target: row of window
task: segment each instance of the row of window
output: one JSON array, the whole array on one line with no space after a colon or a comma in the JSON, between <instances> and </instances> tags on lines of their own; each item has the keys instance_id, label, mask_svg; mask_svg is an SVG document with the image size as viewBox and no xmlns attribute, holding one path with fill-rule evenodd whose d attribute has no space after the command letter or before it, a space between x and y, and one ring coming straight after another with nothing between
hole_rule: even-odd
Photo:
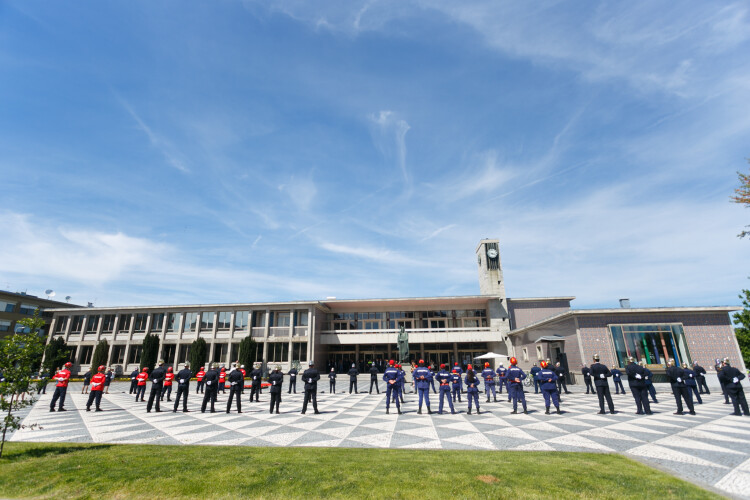
<instances>
[{"instance_id":1,"label":"row of window","mask_svg":"<svg viewBox=\"0 0 750 500\"><path fill-rule=\"evenodd\" d=\"M55 333L61 334L65 332L70 322L70 333L96 333L101 319L102 333L109 333L113 332L117 323L117 330L123 332L130 331L131 324L135 333L160 332L166 328L166 332L182 332L213 331L215 326L217 330L228 330L233 326L235 331L246 331L250 323L252 327L266 327L266 311L201 311L203 312L173 313L152 313L150 327L148 322L149 318L149 313L125 313L117 315L113 314L97 315L86 315L61 316L57 318ZM270 311L268 320L271 326L280 327L290 327L293 319L295 326L308 326L308 310L300 310L293 313L289 311Z\"/></svg>"},{"instance_id":2,"label":"row of window","mask_svg":"<svg viewBox=\"0 0 750 500\"><path fill-rule=\"evenodd\" d=\"M20 314L32 316L37 309L40 309L40 314L43 313L44 309L34 305L22 303L18 307L18 313ZM12 313L16 312L16 303L4 301L0 301L0 312Z\"/></svg>"},{"instance_id":3,"label":"row of window","mask_svg":"<svg viewBox=\"0 0 750 500\"><path fill-rule=\"evenodd\" d=\"M385 312L347 313L329 313L324 327L325 331L338 330L375 330L388 329L393 330L402 328L411 329L478 328L487 326L486 310L448 310Z\"/></svg>"}]
</instances>

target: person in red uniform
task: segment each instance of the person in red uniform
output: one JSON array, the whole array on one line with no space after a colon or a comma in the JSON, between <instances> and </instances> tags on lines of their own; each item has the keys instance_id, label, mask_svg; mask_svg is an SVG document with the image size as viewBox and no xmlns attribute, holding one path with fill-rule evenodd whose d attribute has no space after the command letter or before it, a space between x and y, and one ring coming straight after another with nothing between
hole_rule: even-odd
<instances>
[{"instance_id":1,"label":"person in red uniform","mask_svg":"<svg viewBox=\"0 0 750 500\"><path fill-rule=\"evenodd\" d=\"M56 372L54 378L57 382L54 394L50 404L50 412L55 412L54 407L59 398L59 404L58 411L66 411L64 404L68 385L71 374L69 370L72 366L73 363L67 362L62 369Z\"/></svg>"},{"instance_id":2,"label":"person in red uniform","mask_svg":"<svg viewBox=\"0 0 750 500\"><path fill-rule=\"evenodd\" d=\"M95 407L97 412L101 411L100 406L102 394L107 377L105 373L106 367L102 365L98 367L98 373L92 376L89 397L86 406L86 411L90 411L91 404L95 401Z\"/></svg>"},{"instance_id":3,"label":"person in red uniform","mask_svg":"<svg viewBox=\"0 0 750 500\"><path fill-rule=\"evenodd\" d=\"M197 380L196 393L203 393L204 391L204 384L205 384L204 380L203 380L206 374L206 373L203 366L202 365L196 375Z\"/></svg>"},{"instance_id":4,"label":"person in red uniform","mask_svg":"<svg viewBox=\"0 0 750 500\"><path fill-rule=\"evenodd\" d=\"M140 395L140 401L144 403L145 391L147 382L149 377L148 372L148 367L143 367L142 371L138 375L136 378L137 382L136 397L136 403L138 399Z\"/></svg>"},{"instance_id":5,"label":"person in red uniform","mask_svg":"<svg viewBox=\"0 0 750 500\"><path fill-rule=\"evenodd\" d=\"M217 394L219 390L223 393L226 393L225 388L226 390L226 368L222 365L219 375L219 382L217 390Z\"/></svg>"},{"instance_id":6,"label":"person in red uniform","mask_svg":"<svg viewBox=\"0 0 750 500\"><path fill-rule=\"evenodd\" d=\"M163 402L165 393L167 397L167 401L171 401L172 384L174 379L173 369L171 366L167 368L167 373L164 378L163 385L163 390L161 395L161 399Z\"/></svg>"},{"instance_id":7,"label":"person in red uniform","mask_svg":"<svg viewBox=\"0 0 750 500\"><path fill-rule=\"evenodd\" d=\"M243 381L245 380L246 374L245 366L243 365L242 364L240 370L243 376ZM243 382L243 386L241 390L241 393L244 394L244 382Z\"/></svg>"}]
</instances>

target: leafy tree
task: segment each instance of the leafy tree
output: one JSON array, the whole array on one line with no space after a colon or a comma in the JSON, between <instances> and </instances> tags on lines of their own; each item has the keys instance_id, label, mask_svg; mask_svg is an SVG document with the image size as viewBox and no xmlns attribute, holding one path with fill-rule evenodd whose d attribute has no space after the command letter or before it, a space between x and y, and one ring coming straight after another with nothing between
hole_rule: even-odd
<instances>
[{"instance_id":1,"label":"leafy tree","mask_svg":"<svg viewBox=\"0 0 750 500\"><path fill-rule=\"evenodd\" d=\"M740 182L740 187L735 189L735 195L730 198L735 203L743 204L747 207L750 207L750 174L744 174L738 171L738 175ZM750 231L744 230L737 236L743 238L746 236L750 235Z\"/></svg>"},{"instance_id":2,"label":"leafy tree","mask_svg":"<svg viewBox=\"0 0 750 500\"><path fill-rule=\"evenodd\" d=\"M95 348L92 358L91 364L92 368L92 373L95 373L99 365L107 365L108 358L109 354L109 345L107 340L104 339L99 342Z\"/></svg>"},{"instance_id":3,"label":"leafy tree","mask_svg":"<svg viewBox=\"0 0 750 500\"><path fill-rule=\"evenodd\" d=\"M204 365L207 355L208 347L204 339L200 338L191 343L190 354L190 365L194 373L197 372L200 367Z\"/></svg>"},{"instance_id":4,"label":"leafy tree","mask_svg":"<svg viewBox=\"0 0 750 500\"><path fill-rule=\"evenodd\" d=\"M145 367L149 367L149 371L153 371L157 361L159 349L159 344L160 340L158 335L148 334L144 338L142 344L142 352L140 366L141 370Z\"/></svg>"},{"instance_id":5,"label":"leafy tree","mask_svg":"<svg viewBox=\"0 0 750 500\"><path fill-rule=\"evenodd\" d=\"M733 321L735 325L739 325L735 329L735 333L740 349L746 367L750 367L750 290L743 290L739 297L742 300L744 308L742 311L738 312L733 315Z\"/></svg>"},{"instance_id":6,"label":"leafy tree","mask_svg":"<svg viewBox=\"0 0 750 500\"><path fill-rule=\"evenodd\" d=\"M38 309L32 318L24 318L18 322L29 329L29 333L17 333L0 341L0 371L3 375L3 380L0 384L0 411L3 415L2 424L2 439L0 443L0 458L3 451L7 431L28 427L36 427L36 424L28 426L21 424L21 418L13 415L14 412L34 404L36 400L33 396L40 388L38 383L36 387L32 387L32 378L34 374L34 366L38 361L44 349L43 343L38 331L45 326L45 321L39 317ZM30 396L21 400L20 396L26 392Z\"/></svg>"},{"instance_id":7,"label":"leafy tree","mask_svg":"<svg viewBox=\"0 0 750 500\"><path fill-rule=\"evenodd\" d=\"M63 338L59 337L51 340L45 348L44 353L43 371L51 375L66 362L70 360L71 352L71 348L68 346Z\"/></svg>"},{"instance_id":8,"label":"leafy tree","mask_svg":"<svg viewBox=\"0 0 750 500\"><path fill-rule=\"evenodd\" d=\"M239 345L238 360L240 364L245 366L247 370L252 366L256 358L258 345L252 338L251 336L244 337Z\"/></svg>"}]
</instances>

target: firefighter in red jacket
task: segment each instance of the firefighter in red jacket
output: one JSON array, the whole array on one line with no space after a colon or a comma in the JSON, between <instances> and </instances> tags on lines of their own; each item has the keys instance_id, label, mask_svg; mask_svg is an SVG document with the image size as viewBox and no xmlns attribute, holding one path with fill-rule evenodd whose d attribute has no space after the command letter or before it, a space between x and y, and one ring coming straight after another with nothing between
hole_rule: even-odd
<instances>
[{"instance_id":1,"label":"firefighter in red jacket","mask_svg":"<svg viewBox=\"0 0 750 500\"><path fill-rule=\"evenodd\" d=\"M54 378L57 382L54 394L50 404L50 413L55 411L54 407L59 397L59 404L58 411L66 411L64 404L68 385L71 374L69 370L72 366L73 363L67 362L62 369L56 372Z\"/></svg>"},{"instance_id":2,"label":"firefighter in red jacket","mask_svg":"<svg viewBox=\"0 0 750 500\"><path fill-rule=\"evenodd\" d=\"M90 411L91 404L95 401L95 407L97 412L102 411L100 405L105 382L107 378L105 374L106 367L102 365L98 367L98 373L92 376L89 397L86 406L86 411Z\"/></svg>"},{"instance_id":3,"label":"firefighter in red jacket","mask_svg":"<svg viewBox=\"0 0 750 500\"><path fill-rule=\"evenodd\" d=\"M225 390L226 374L226 368L222 365L219 375L219 382L217 390L217 394L219 390L223 393L227 392Z\"/></svg>"},{"instance_id":4,"label":"firefighter in red jacket","mask_svg":"<svg viewBox=\"0 0 750 500\"><path fill-rule=\"evenodd\" d=\"M138 375L136 378L137 382L136 397L136 402L138 401L140 395L140 401L144 403L145 391L147 382L149 377L148 372L148 367L143 367L142 371Z\"/></svg>"},{"instance_id":5,"label":"firefighter in red jacket","mask_svg":"<svg viewBox=\"0 0 750 500\"><path fill-rule=\"evenodd\" d=\"M164 378L163 387L164 387L161 395L161 399L163 402L165 393L167 397L167 401L171 401L172 384L174 379L173 369L171 366L167 368L167 373Z\"/></svg>"},{"instance_id":6,"label":"firefighter in red jacket","mask_svg":"<svg viewBox=\"0 0 750 500\"><path fill-rule=\"evenodd\" d=\"M196 393L203 393L204 391L204 387L205 383L203 379L204 379L206 373L203 366L202 365L196 375L197 380Z\"/></svg>"}]
</instances>

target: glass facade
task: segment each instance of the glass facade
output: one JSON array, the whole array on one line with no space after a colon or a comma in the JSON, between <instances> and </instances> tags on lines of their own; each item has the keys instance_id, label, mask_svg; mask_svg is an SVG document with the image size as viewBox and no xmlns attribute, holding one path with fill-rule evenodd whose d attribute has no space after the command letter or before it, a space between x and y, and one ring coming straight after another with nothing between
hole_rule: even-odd
<instances>
[{"instance_id":1,"label":"glass facade","mask_svg":"<svg viewBox=\"0 0 750 500\"><path fill-rule=\"evenodd\" d=\"M64 333L66 329L68 321L68 317L66 316L60 316L57 320L55 328L55 333Z\"/></svg>"},{"instance_id":2,"label":"glass facade","mask_svg":"<svg viewBox=\"0 0 750 500\"><path fill-rule=\"evenodd\" d=\"M163 328L164 324L165 317L165 313L154 313L152 316L151 332L161 332Z\"/></svg>"},{"instance_id":3,"label":"glass facade","mask_svg":"<svg viewBox=\"0 0 750 500\"><path fill-rule=\"evenodd\" d=\"M148 314L144 313L139 313L135 315L134 332L142 333L146 331L147 322Z\"/></svg>"},{"instance_id":4,"label":"glass facade","mask_svg":"<svg viewBox=\"0 0 750 500\"><path fill-rule=\"evenodd\" d=\"M451 328L472 328L487 327L486 310L446 310L412 311L368 312L352 313L328 313L326 319L325 330L373 330L384 329L397 330L402 326L407 329L430 329L437 330Z\"/></svg>"},{"instance_id":5,"label":"glass facade","mask_svg":"<svg viewBox=\"0 0 750 500\"><path fill-rule=\"evenodd\" d=\"M185 323L183 329L184 332L192 332L196 331L197 325L197 313L185 313Z\"/></svg>"},{"instance_id":6,"label":"glass facade","mask_svg":"<svg viewBox=\"0 0 750 500\"><path fill-rule=\"evenodd\" d=\"M115 319L115 315L114 314L110 314L108 315L104 315L103 318L102 327L102 331L106 333L110 333L113 331Z\"/></svg>"},{"instance_id":7,"label":"glass facade","mask_svg":"<svg viewBox=\"0 0 750 500\"><path fill-rule=\"evenodd\" d=\"M220 311L218 314L217 325L218 330L229 330L231 323L231 311Z\"/></svg>"},{"instance_id":8,"label":"glass facade","mask_svg":"<svg viewBox=\"0 0 750 500\"><path fill-rule=\"evenodd\" d=\"M247 330L249 314L249 311L236 311L235 314L234 326L235 330Z\"/></svg>"},{"instance_id":9,"label":"glass facade","mask_svg":"<svg viewBox=\"0 0 750 500\"><path fill-rule=\"evenodd\" d=\"M86 318L86 322L85 333L90 334L96 333L98 326L99 319L99 315L91 315Z\"/></svg>"},{"instance_id":10,"label":"glass facade","mask_svg":"<svg viewBox=\"0 0 750 500\"><path fill-rule=\"evenodd\" d=\"M118 327L119 332L128 332L130 328L131 318L132 320L132 314L120 314L119 318Z\"/></svg>"},{"instance_id":11,"label":"glass facade","mask_svg":"<svg viewBox=\"0 0 750 500\"><path fill-rule=\"evenodd\" d=\"M0 311L11 313L14 312L15 308L15 303L0 301Z\"/></svg>"},{"instance_id":12,"label":"glass facade","mask_svg":"<svg viewBox=\"0 0 750 500\"><path fill-rule=\"evenodd\" d=\"M181 313L168 313L167 320L167 331L172 332L178 332L181 317Z\"/></svg>"},{"instance_id":13,"label":"glass facade","mask_svg":"<svg viewBox=\"0 0 750 500\"><path fill-rule=\"evenodd\" d=\"M201 316L200 325L201 331L209 331L213 330L215 313L210 311L202 311Z\"/></svg>"},{"instance_id":14,"label":"glass facade","mask_svg":"<svg viewBox=\"0 0 750 500\"><path fill-rule=\"evenodd\" d=\"M623 367L627 365L629 356L633 357L638 361L645 360L646 364L659 365L666 365L668 359L672 358L679 364L686 362L690 364L691 360L682 325L678 324L642 324L638 325L609 325L619 366Z\"/></svg>"},{"instance_id":15,"label":"glass facade","mask_svg":"<svg viewBox=\"0 0 750 500\"><path fill-rule=\"evenodd\" d=\"M83 326L84 318L85 317L81 315L77 315L72 317L71 324L71 333L81 333Z\"/></svg>"}]
</instances>

